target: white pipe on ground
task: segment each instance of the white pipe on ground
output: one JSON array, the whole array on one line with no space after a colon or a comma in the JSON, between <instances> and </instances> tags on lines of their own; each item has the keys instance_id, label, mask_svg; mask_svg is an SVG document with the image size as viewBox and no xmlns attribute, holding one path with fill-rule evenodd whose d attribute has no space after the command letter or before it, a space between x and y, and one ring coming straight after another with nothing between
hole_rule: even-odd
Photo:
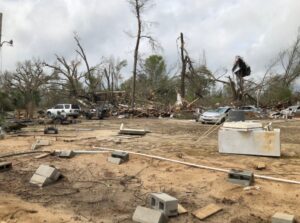
<instances>
[{"instance_id":1,"label":"white pipe on ground","mask_svg":"<svg viewBox=\"0 0 300 223\"><path fill-rule=\"evenodd\" d=\"M137 155L151 158L176 163L199 168L216 171L221 172L228 173L231 171L226 169L213 167L186 162L172 159L162 157L158 156L145 154L136 152L120 150L113 149L101 147L94 147L92 148L101 150L110 151L117 151L128 152L126 153ZM277 178L268 176L254 174L254 177L257 178L266 180L270 180L279 182L286 183L296 184L300 185L300 181L290 180L281 178Z\"/></svg>"}]
</instances>

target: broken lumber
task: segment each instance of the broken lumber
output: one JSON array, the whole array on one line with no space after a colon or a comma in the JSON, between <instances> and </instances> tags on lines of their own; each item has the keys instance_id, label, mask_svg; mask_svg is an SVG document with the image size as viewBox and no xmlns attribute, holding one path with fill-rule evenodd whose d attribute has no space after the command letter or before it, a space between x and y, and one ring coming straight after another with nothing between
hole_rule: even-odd
<instances>
[{"instance_id":1,"label":"broken lumber","mask_svg":"<svg viewBox=\"0 0 300 223\"><path fill-rule=\"evenodd\" d=\"M203 220L211 216L212 215L217 213L222 210L222 208L214 204L210 204L200 209L196 210L193 212L192 213L194 216L201 220Z\"/></svg>"}]
</instances>

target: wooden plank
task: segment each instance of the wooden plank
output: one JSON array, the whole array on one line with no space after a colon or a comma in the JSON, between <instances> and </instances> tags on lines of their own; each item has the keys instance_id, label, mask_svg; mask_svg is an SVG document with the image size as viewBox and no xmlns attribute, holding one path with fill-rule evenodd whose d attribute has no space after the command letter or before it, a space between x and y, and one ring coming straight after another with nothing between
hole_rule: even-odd
<instances>
[{"instance_id":1,"label":"wooden plank","mask_svg":"<svg viewBox=\"0 0 300 223\"><path fill-rule=\"evenodd\" d=\"M208 217L222 210L222 208L214 204L210 204L204 207L194 211L192 214L196 217L201 220L203 220Z\"/></svg>"},{"instance_id":2,"label":"wooden plank","mask_svg":"<svg viewBox=\"0 0 300 223\"><path fill-rule=\"evenodd\" d=\"M39 159L44 158L50 155L50 153L43 153L45 154L41 154L37 156L35 156L35 159Z\"/></svg>"},{"instance_id":3,"label":"wooden plank","mask_svg":"<svg viewBox=\"0 0 300 223\"><path fill-rule=\"evenodd\" d=\"M188 211L180 204L178 204L178 206L177 210L179 215L184 214L186 214Z\"/></svg>"}]
</instances>

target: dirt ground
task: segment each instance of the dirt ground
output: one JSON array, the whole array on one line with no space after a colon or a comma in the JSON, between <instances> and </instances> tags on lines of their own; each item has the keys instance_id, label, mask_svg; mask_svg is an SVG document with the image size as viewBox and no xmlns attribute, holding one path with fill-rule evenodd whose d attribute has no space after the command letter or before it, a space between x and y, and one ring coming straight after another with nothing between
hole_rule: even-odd
<instances>
[{"instance_id":1,"label":"dirt ground","mask_svg":"<svg viewBox=\"0 0 300 223\"><path fill-rule=\"evenodd\" d=\"M170 219L170 223L181 222L185 223L198 222L221 223L270 222L271 216L276 212L283 212L294 214L300 223L300 185L295 185L264 180L256 179L255 184L261 189L245 191L241 186L227 182L227 175L224 173L195 168L134 155L130 155L130 161L121 165L116 165L106 162L109 153L98 154L78 155L70 159L64 159L52 156L40 159L35 158L36 154L4 158L0 161L11 161L14 168L10 171L0 173L0 222L11 223L20 222L24 223L33 222L55 223L70 222L95 222L104 223L131 222L132 215L137 205L147 205L149 192L165 192L176 197L189 213ZM203 125L190 120L152 119L120 119L118 120L97 120L87 121L83 119L81 123L65 126L59 126L59 133L57 137L43 135L43 126L32 126L25 128L23 136L8 136L0 142L0 155L18 151L30 150L32 143L39 138L46 138L51 140L51 145L38 150L91 150L95 147L104 147L132 151L161 156L183 161L228 169L232 168L250 170L258 174L300 181L300 120L276 121L272 125L281 129L282 157L278 158L219 154L217 146L217 131L213 132L209 137L196 141L212 125ZM58 168L64 177L54 184L45 187L41 189L29 184L30 178L40 164L51 164ZM222 207L222 211L202 221L192 216L191 212L211 203L215 203ZM128 128L147 128L152 132L142 137L130 138L122 138L117 135L121 122ZM266 162L267 168L261 171L255 170L255 165L259 162Z\"/></svg>"}]
</instances>

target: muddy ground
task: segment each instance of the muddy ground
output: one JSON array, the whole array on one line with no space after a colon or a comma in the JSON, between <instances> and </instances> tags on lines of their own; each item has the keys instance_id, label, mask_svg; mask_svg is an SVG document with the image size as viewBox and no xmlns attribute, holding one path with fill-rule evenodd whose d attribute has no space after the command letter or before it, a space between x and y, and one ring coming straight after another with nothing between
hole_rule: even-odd
<instances>
[{"instance_id":1,"label":"muddy ground","mask_svg":"<svg viewBox=\"0 0 300 223\"><path fill-rule=\"evenodd\" d=\"M137 205L145 205L150 192L165 192L176 197L190 213L170 219L169 223L182 222L238 223L247 222L269 222L272 215L278 211L294 214L300 222L300 186L257 179L255 183L261 189L245 191L241 186L229 183L226 174L138 156L130 155L130 161L121 165L116 165L106 162L108 153L102 154L78 155L71 159L64 159L52 156L41 159L35 159L36 154L5 158L0 161L11 161L14 168L10 171L0 173L0 220L7 223L18 222L43 222L48 223L77 222L122 223L131 222L132 215ZM151 119L94 120L66 126L59 126L59 137L43 136L43 126L32 126L25 128L22 136L8 136L0 142L0 154L4 154L19 151L30 150L32 143L39 138L46 138L51 140L52 144L38 150L90 150L96 147L103 147L126 150L161 156L210 166L224 168L247 169L259 174L300 181L300 120L276 121L273 126L281 128L282 158L275 158L219 154L217 146L217 130L206 138L198 140L211 126L202 124L187 120ZM41 189L29 184L29 180L40 164L50 164L59 168L64 177L54 184ZM202 221L192 216L191 212L210 203L215 203L222 207L222 211ZM121 138L117 135L119 127L123 121L125 127L136 128L147 128L152 132L140 138ZM267 168L261 171L255 170L255 165L259 162L266 162Z\"/></svg>"}]
</instances>

